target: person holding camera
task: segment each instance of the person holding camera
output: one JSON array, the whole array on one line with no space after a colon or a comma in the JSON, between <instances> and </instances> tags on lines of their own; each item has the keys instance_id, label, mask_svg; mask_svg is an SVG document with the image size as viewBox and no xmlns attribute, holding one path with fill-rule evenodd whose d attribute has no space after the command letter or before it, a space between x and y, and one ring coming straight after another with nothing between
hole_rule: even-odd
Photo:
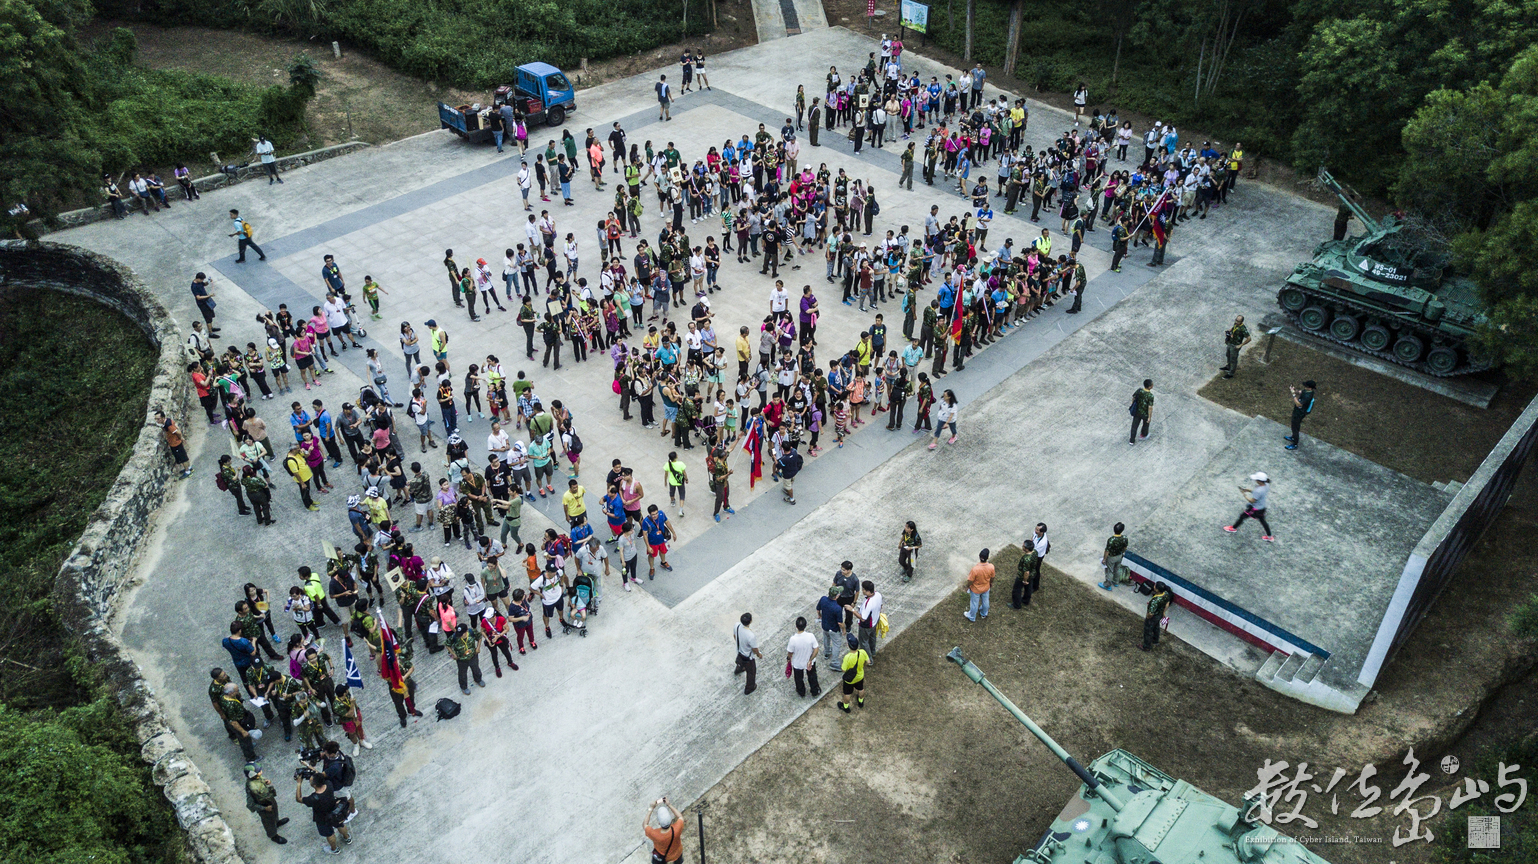
<instances>
[{"instance_id":1,"label":"person holding camera","mask_svg":"<svg viewBox=\"0 0 1538 864\"><path fill-rule=\"evenodd\" d=\"M246 785L246 803L247 809L258 814L264 830L268 837L277 844L286 844L288 841L278 833L278 829L289 822L289 818L280 818L278 812L276 790L270 781L263 776L260 764L255 762L245 765Z\"/></svg>"},{"instance_id":2,"label":"person holding camera","mask_svg":"<svg viewBox=\"0 0 1538 864\"><path fill-rule=\"evenodd\" d=\"M306 766L295 770L296 785L295 800L312 810L312 818L319 834L324 839L332 854L338 854L342 851L337 840L339 834L343 843L352 843L349 831L344 823L350 811L350 803L343 801L339 802L325 774ZM304 789L307 779L312 791L307 796Z\"/></svg>"},{"instance_id":3,"label":"person holding camera","mask_svg":"<svg viewBox=\"0 0 1538 864\"><path fill-rule=\"evenodd\" d=\"M683 861L683 835L685 823L681 814L669 801L667 797L663 797L651 803L647 816L643 820L643 831L647 839L652 842L654 847L651 859L652 864L672 864ZM658 825L653 827L653 816Z\"/></svg>"}]
</instances>

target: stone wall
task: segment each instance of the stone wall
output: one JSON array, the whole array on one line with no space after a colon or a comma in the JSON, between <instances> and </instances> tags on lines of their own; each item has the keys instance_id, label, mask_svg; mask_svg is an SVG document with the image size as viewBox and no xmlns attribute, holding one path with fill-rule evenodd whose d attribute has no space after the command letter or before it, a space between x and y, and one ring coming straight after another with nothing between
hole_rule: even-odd
<instances>
[{"instance_id":1,"label":"stone wall","mask_svg":"<svg viewBox=\"0 0 1538 864\"><path fill-rule=\"evenodd\" d=\"M5 241L0 242L0 278L5 286L63 291L92 298L118 310L137 323L161 351L140 433L130 457L101 506L92 515L75 549L63 564L54 584L53 601L64 627L79 642L86 659L100 671L141 743L141 757L152 767L152 777L172 805L195 859L203 864L237 864L241 861L230 829L220 813L206 783L166 721L153 690L107 623L175 476L159 427L152 424L153 412L159 407L185 428L188 409L195 403L182 360L182 334L176 322L130 269L110 259L64 244Z\"/></svg>"},{"instance_id":2,"label":"stone wall","mask_svg":"<svg viewBox=\"0 0 1538 864\"><path fill-rule=\"evenodd\" d=\"M111 205L105 203L99 206L64 212L58 215L56 226L48 226L40 219L34 219L26 225L37 237L48 232L114 218ZM354 141L277 158L276 163L280 173L353 152L371 145L366 142ZM219 173L195 179L194 187L200 193L229 186L244 180L267 177L265 170L259 162L253 161L229 174ZM169 177L163 177L167 184L167 198L174 203L182 193L179 186ZM130 213L140 208L136 199L129 201ZM120 189L127 195L127 179L120 182Z\"/></svg>"}]
</instances>

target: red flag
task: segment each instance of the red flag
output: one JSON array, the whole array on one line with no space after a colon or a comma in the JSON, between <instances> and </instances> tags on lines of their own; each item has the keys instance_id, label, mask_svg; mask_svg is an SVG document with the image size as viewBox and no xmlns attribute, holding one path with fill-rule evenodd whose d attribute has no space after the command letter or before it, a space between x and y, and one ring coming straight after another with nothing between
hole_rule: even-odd
<instances>
[{"instance_id":1,"label":"red flag","mask_svg":"<svg viewBox=\"0 0 1538 864\"><path fill-rule=\"evenodd\" d=\"M950 331L950 339L953 344L959 344L964 321L964 312L958 297L958 301L953 308L953 316Z\"/></svg>"},{"instance_id":2,"label":"red flag","mask_svg":"<svg viewBox=\"0 0 1538 864\"><path fill-rule=\"evenodd\" d=\"M745 437L743 449L752 454L752 460L750 474L750 489L754 488L757 480L763 476L762 465L763 423L762 417L755 417L749 423L749 428Z\"/></svg>"},{"instance_id":3,"label":"red flag","mask_svg":"<svg viewBox=\"0 0 1538 864\"><path fill-rule=\"evenodd\" d=\"M1150 215L1150 224L1151 230L1155 238L1157 245L1161 246L1165 245L1167 236L1163 221L1160 213L1157 210Z\"/></svg>"},{"instance_id":4,"label":"red flag","mask_svg":"<svg viewBox=\"0 0 1538 864\"><path fill-rule=\"evenodd\" d=\"M379 657L380 675L388 684L391 690L397 692L404 692L405 686L402 670L399 663L398 652L399 648L395 635L382 617L377 619L380 627L382 650Z\"/></svg>"}]
</instances>

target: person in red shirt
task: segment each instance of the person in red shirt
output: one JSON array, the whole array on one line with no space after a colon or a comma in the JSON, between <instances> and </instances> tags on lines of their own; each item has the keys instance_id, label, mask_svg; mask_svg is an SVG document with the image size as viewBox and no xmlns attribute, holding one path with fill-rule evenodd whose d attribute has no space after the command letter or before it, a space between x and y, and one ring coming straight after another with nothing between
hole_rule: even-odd
<instances>
[{"instance_id":1,"label":"person in red shirt","mask_svg":"<svg viewBox=\"0 0 1538 864\"><path fill-rule=\"evenodd\" d=\"M648 840L653 841L654 848L651 860L653 864L672 864L683 860L683 834L686 827L682 816L665 796L651 803L647 815L643 820L643 831ZM651 823L654 814L661 827L653 827Z\"/></svg>"},{"instance_id":2,"label":"person in red shirt","mask_svg":"<svg viewBox=\"0 0 1538 864\"><path fill-rule=\"evenodd\" d=\"M218 404L218 396L214 393L212 379L207 375L201 363L193 362L188 365L187 369L194 385L198 399L205 411L210 426L219 425L221 419L215 416L214 409Z\"/></svg>"}]
</instances>

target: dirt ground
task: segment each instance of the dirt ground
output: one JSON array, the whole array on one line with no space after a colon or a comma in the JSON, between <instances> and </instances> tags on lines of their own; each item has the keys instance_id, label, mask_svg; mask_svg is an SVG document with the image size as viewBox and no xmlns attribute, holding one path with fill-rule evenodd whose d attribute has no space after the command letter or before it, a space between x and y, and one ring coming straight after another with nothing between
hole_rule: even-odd
<instances>
[{"instance_id":1,"label":"dirt ground","mask_svg":"<svg viewBox=\"0 0 1538 864\"><path fill-rule=\"evenodd\" d=\"M1466 481L1538 391L1538 384L1517 382L1503 386L1488 409L1479 409L1336 358L1284 338L1276 338L1268 363L1262 363L1266 337L1262 333L1242 356L1240 372L1227 381L1216 375L1198 394L1247 416L1261 415L1288 425L1292 407L1288 387L1310 379L1318 382L1315 411L1304 421L1303 434L1328 442L1424 482Z\"/></svg>"},{"instance_id":2,"label":"dirt ground","mask_svg":"<svg viewBox=\"0 0 1538 864\"><path fill-rule=\"evenodd\" d=\"M1538 577L1525 551L1538 528L1538 472L1528 469L1498 521L1472 552L1452 584L1354 717L1306 706L1232 673L1177 639L1167 639L1149 655L1136 650L1141 621L1080 583L1045 567L1045 590L1028 610L1012 611L1006 602L1018 549L999 552L993 614L976 626L963 620L966 597L959 590L881 650L871 673L867 706L850 718L840 713L829 695L705 794L708 859L714 862L1008 862L1036 840L1078 785L1077 780L983 691L942 658L957 645L1008 695L1082 762L1120 746L1230 802L1238 802L1267 758L1308 763L1321 787L1339 766L1351 784L1365 763L1374 762L1384 804L1407 770L1401 762L1410 743L1431 778L1420 794L1440 794L1444 821L1451 787L1465 775L1448 778L1436 767L1442 755L1453 754L1469 767L1484 748L1530 731L1538 721L1538 683L1530 676L1534 646L1513 641L1502 623L1512 600L1538 591ZM1271 414L1277 383L1299 379L1304 368L1321 380L1322 409L1311 418L1311 433L1425 480L1467 476L1533 391L1510 387L1489 411L1479 411L1279 340L1269 368L1247 362L1235 380L1215 382L1203 391L1240 411ZM1374 837L1376 841L1314 847L1333 864L1415 864L1430 861L1434 847L1419 841L1393 849L1388 838L1409 819L1384 813L1366 821L1347 817L1362 797L1343 792L1334 816L1327 796L1311 795L1304 812L1319 824L1278 826L1297 837Z\"/></svg>"},{"instance_id":3,"label":"dirt ground","mask_svg":"<svg viewBox=\"0 0 1538 864\"><path fill-rule=\"evenodd\" d=\"M439 100L453 104L489 100L491 94L449 88L401 74L344 43L341 60L334 57L329 43L267 37L235 30L215 30L195 27L165 28L152 25L97 20L83 30L82 39L91 40L120 25L133 29L139 43L138 62L146 67L218 74L243 83L264 86L287 83L286 66L296 54L307 51L324 75L308 112L309 136L288 150L295 152L355 140L381 144L440 128L436 106ZM757 43L750 0L718 0L718 30L687 45L712 55ZM642 53L589 64L585 70L568 70L579 89L675 62L685 45L681 43ZM214 166L206 161L189 165L196 172L213 172ZM220 154L233 160L240 154Z\"/></svg>"}]
</instances>

